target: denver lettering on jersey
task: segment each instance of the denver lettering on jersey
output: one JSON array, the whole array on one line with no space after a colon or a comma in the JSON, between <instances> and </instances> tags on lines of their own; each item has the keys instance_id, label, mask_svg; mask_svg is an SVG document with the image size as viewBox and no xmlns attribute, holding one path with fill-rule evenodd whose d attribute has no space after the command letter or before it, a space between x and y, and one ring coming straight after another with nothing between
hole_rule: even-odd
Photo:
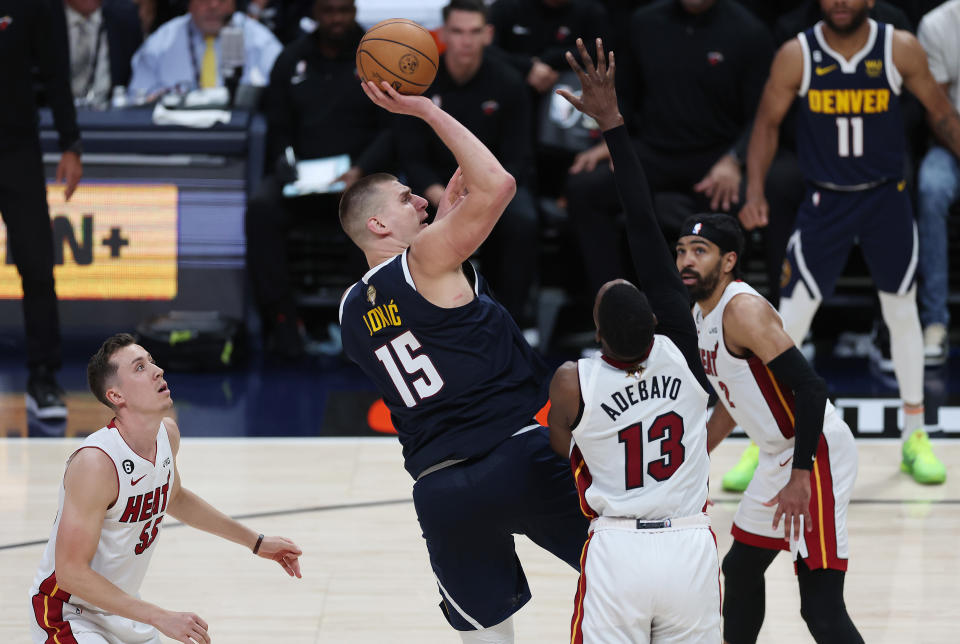
<instances>
[{"instance_id":1,"label":"denver lettering on jersey","mask_svg":"<svg viewBox=\"0 0 960 644\"><path fill-rule=\"evenodd\" d=\"M620 415L634 405L652 398L669 398L673 401L677 399L681 385L681 379L670 376L663 375L641 380L624 387L622 391L615 391L609 396L613 406L601 402L601 408L607 413L611 420L615 420Z\"/></svg>"},{"instance_id":2,"label":"denver lettering on jersey","mask_svg":"<svg viewBox=\"0 0 960 644\"><path fill-rule=\"evenodd\" d=\"M706 375L710 375L717 376L717 371L716 362L719 343L717 342L712 350L708 350L703 348L699 348L702 364Z\"/></svg>"},{"instance_id":3,"label":"denver lettering on jersey","mask_svg":"<svg viewBox=\"0 0 960 644\"><path fill-rule=\"evenodd\" d=\"M888 112L890 105L890 90L885 88L878 89L811 89L807 92L808 106L811 112L827 114L871 114Z\"/></svg>"},{"instance_id":4,"label":"denver lettering on jersey","mask_svg":"<svg viewBox=\"0 0 960 644\"><path fill-rule=\"evenodd\" d=\"M386 327L392 327L401 326L402 322L399 316L397 306L392 299L389 303L377 306L364 313L363 320L371 336Z\"/></svg>"},{"instance_id":5,"label":"denver lettering on jersey","mask_svg":"<svg viewBox=\"0 0 960 644\"><path fill-rule=\"evenodd\" d=\"M164 512L167 506L170 475L168 471L167 482L161 487L157 487L154 491L134 496L128 498L124 512L119 521L123 523L134 523L147 520Z\"/></svg>"}]
</instances>

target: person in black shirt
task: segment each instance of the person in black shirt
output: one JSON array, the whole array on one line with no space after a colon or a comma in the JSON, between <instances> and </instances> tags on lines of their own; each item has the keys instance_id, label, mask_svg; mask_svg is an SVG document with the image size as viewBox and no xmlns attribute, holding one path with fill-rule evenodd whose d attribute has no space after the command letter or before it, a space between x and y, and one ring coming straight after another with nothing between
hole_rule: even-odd
<instances>
[{"instance_id":1,"label":"person in black shirt","mask_svg":"<svg viewBox=\"0 0 960 644\"><path fill-rule=\"evenodd\" d=\"M751 123L773 53L773 41L765 25L733 0L673 0L640 8L631 18L628 41L617 51L620 67L618 92L654 198L657 213L667 238L674 239L685 216L698 211L726 211L736 215L742 181L742 166ZM629 273L620 244L619 204L605 144L578 155L567 181L568 210L583 253L590 292L594 292L606 281Z\"/></svg>"},{"instance_id":2,"label":"person in black shirt","mask_svg":"<svg viewBox=\"0 0 960 644\"><path fill-rule=\"evenodd\" d=\"M436 79L424 95L468 128L497 158L518 182L517 193L480 251L483 268L499 300L522 327L532 326L525 309L537 272L538 218L530 188L533 172L532 146L529 134L531 115L530 100L522 78L507 64L484 53L492 37L492 29L486 21L484 4L479 0L452 0L443 10L444 24L440 35L447 47L441 58ZM398 117L394 124L398 155L414 192L422 194L435 209L443 194L446 179L457 169L457 161L439 138L422 120L411 117Z\"/></svg>"},{"instance_id":3,"label":"person in black shirt","mask_svg":"<svg viewBox=\"0 0 960 644\"><path fill-rule=\"evenodd\" d=\"M368 171L388 169L392 161L392 140L387 117L363 95L353 57L364 30L355 21L356 8L353 0L316 0L314 7L317 30L286 47L275 62L265 97L271 151L267 158L278 160L279 172L266 177L248 201L246 215L247 263L253 284L255 297L268 338L267 348L279 357L298 358L302 353L302 342L298 327L296 306L290 282L286 238L292 224L310 219L333 235L340 235L336 214L339 194L326 194L284 198L282 190L291 172L285 161L285 150L291 147L297 159L314 159L346 154L350 156L351 168L339 179L348 187ZM344 238L344 247L350 261L359 265L363 259Z\"/></svg>"},{"instance_id":4,"label":"person in black shirt","mask_svg":"<svg viewBox=\"0 0 960 644\"><path fill-rule=\"evenodd\" d=\"M62 393L54 375L61 365L61 339L53 270L54 260L52 231L46 195L46 185L39 137L37 103L34 91L33 69L37 70L59 134L59 147L63 152L56 174L57 181L66 180L65 199L70 199L82 175L80 138L69 80L69 66L64 8L60 0L0 0L0 85L6 92L0 106L0 212L7 229L8 246L21 277L29 375L27 386L27 408L41 419L63 418L67 414Z\"/></svg>"}]
</instances>

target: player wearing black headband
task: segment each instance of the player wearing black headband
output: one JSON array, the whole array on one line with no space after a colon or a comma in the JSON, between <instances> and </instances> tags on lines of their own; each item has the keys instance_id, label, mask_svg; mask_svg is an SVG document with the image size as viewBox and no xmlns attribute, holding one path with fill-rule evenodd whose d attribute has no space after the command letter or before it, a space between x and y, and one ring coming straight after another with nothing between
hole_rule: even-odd
<instances>
[{"instance_id":1,"label":"player wearing black headband","mask_svg":"<svg viewBox=\"0 0 960 644\"><path fill-rule=\"evenodd\" d=\"M801 599L801 614L817 642L863 642L844 606L843 585L848 555L846 514L856 474L857 454L852 433L828 399L826 386L795 346L775 309L750 286L739 280L739 261L744 239L738 224L726 214L695 215L686 220L677 243L676 267L695 303L694 314L703 369L721 400L707 424L710 451L738 424L759 447L759 464L739 506L732 527L734 542L724 561L724 640L732 644L755 642L764 618L764 572L780 550L788 550L795 561Z\"/></svg>"}]
</instances>

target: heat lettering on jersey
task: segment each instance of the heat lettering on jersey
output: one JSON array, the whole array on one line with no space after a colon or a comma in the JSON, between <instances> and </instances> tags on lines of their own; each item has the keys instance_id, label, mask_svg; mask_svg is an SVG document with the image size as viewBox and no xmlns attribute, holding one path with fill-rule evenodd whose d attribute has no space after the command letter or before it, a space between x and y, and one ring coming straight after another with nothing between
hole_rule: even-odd
<instances>
[{"instance_id":1,"label":"heat lettering on jersey","mask_svg":"<svg viewBox=\"0 0 960 644\"><path fill-rule=\"evenodd\" d=\"M889 111L890 105L890 89L810 89L807 94L809 110L814 113L833 114L870 114L883 113Z\"/></svg>"},{"instance_id":2,"label":"heat lettering on jersey","mask_svg":"<svg viewBox=\"0 0 960 644\"><path fill-rule=\"evenodd\" d=\"M717 376L717 371L716 362L719 342L717 342L713 350L709 350L702 348L699 349L702 363L706 375L710 375Z\"/></svg>"},{"instance_id":3,"label":"heat lettering on jersey","mask_svg":"<svg viewBox=\"0 0 960 644\"><path fill-rule=\"evenodd\" d=\"M389 303L377 306L366 312L363 316L363 320L369 332L370 336L383 329L389 327L397 327L402 325L397 306L392 299Z\"/></svg>"},{"instance_id":4,"label":"heat lettering on jersey","mask_svg":"<svg viewBox=\"0 0 960 644\"><path fill-rule=\"evenodd\" d=\"M123 523L134 523L147 520L164 512L167 506L170 475L168 471L167 482L153 491L128 497L125 509L119 521Z\"/></svg>"},{"instance_id":5,"label":"heat lettering on jersey","mask_svg":"<svg viewBox=\"0 0 960 644\"><path fill-rule=\"evenodd\" d=\"M618 416L636 404L655 398L661 399L666 398L673 400L677 399L682 382L680 378L664 375L638 381L610 394L610 400L612 404L601 403L601 407L611 420L616 420Z\"/></svg>"}]
</instances>

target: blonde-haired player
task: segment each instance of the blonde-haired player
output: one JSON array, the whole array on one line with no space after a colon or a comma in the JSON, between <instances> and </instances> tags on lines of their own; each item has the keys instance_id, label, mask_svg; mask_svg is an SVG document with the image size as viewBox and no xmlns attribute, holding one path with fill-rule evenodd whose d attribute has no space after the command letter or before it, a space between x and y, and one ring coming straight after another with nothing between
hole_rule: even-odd
<instances>
[{"instance_id":1,"label":"blonde-haired player","mask_svg":"<svg viewBox=\"0 0 960 644\"><path fill-rule=\"evenodd\" d=\"M31 633L33 643L121 644L160 643L158 631L182 643L210 642L207 623L195 613L166 610L139 598L139 589L167 514L189 525L250 548L255 555L277 561L289 575L300 577L299 547L283 537L264 537L215 509L181 484L175 461L181 443L178 425L166 415L173 404L170 389L148 352L130 334L117 334L107 339L88 363L88 384L96 397L115 412L115 418L105 427L90 435L69 458L60 489L58 513L31 590Z\"/></svg>"}]
</instances>

